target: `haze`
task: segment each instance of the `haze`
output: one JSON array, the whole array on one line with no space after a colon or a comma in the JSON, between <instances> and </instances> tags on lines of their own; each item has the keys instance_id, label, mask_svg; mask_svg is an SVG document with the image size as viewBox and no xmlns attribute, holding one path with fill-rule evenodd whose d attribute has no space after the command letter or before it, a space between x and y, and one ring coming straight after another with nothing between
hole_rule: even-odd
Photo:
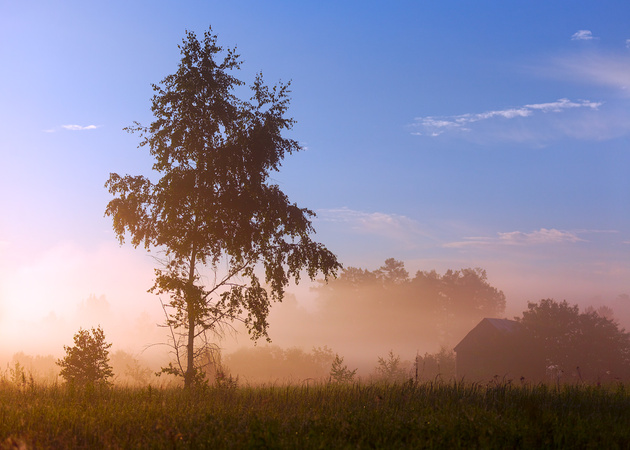
<instances>
[{"instance_id":1,"label":"haze","mask_svg":"<svg viewBox=\"0 0 630 450\"><path fill-rule=\"evenodd\" d=\"M146 292L152 283L154 260L142 250L117 244L104 210L109 197L103 185L110 172L149 174L152 162L146 149L136 149L138 138L121 130L135 121L150 124L151 85L176 70L180 43L186 29L202 33L210 24L224 47L237 46L245 62L240 78L250 82L259 70L269 82L292 79L292 115L298 122L292 134L307 150L288 157L274 179L293 202L316 211L317 239L338 255L343 265L375 270L389 257L404 261L409 272L480 267L487 271L489 283L506 294L505 318L521 314L528 302L550 297L586 306L611 306L618 321L630 328L630 176L630 108L630 31L627 26L630 4L626 1L568 3L542 1L417 3L259 2L110 2L103 4L32 2L7 3L0 14L0 277L0 362L4 368L15 352L60 356L78 328L102 325L112 346L138 356L148 345L164 341L163 314L157 297ZM352 332L352 322L342 334L310 319L321 307L309 285L299 285L270 315L270 338L282 348L328 346L356 365L393 349L406 357L439 350L440 340L417 342L383 334L379 348L337 337ZM221 342L227 350L250 344L245 334ZM165 355L158 346L141 354ZM432 317L417 317L419 327Z\"/></svg>"}]
</instances>

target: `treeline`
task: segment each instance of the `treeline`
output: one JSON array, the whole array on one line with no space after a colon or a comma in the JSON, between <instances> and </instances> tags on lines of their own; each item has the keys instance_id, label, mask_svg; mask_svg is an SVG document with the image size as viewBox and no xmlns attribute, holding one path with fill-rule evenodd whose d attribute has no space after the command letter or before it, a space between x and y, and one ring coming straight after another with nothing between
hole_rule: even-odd
<instances>
[{"instance_id":1,"label":"treeline","mask_svg":"<svg viewBox=\"0 0 630 450\"><path fill-rule=\"evenodd\" d=\"M483 317L501 317L505 311L506 300L503 292L489 284L486 271L480 268L468 268L457 270L449 270L442 274L432 271L418 271L412 278L401 261L390 258L385 261L384 265L373 271L352 267L345 268L336 279L320 285L317 289L318 314L313 327L322 330L322 335L329 338L331 342L352 342L367 348L380 348L384 342L395 348L430 343L434 346L452 347Z\"/></svg>"},{"instance_id":2,"label":"treeline","mask_svg":"<svg viewBox=\"0 0 630 450\"><path fill-rule=\"evenodd\" d=\"M211 385L236 385L334 383L365 382L383 381L388 382L425 381L450 381L455 379L455 356L451 349L442 348L438 353L403 357L392 350L386 354L374 357L371 370L357 373L357 368L345 362L345 357L336 353L330 347L316 347L308 351L295 347L284 349L275 345L265 345L251 348L242 348L230 353L222 354L218 351L206 359L204 369L206 382ZM0 381L20 386L35 384L51 385L64 382L57 360L52 356L31 356L21 352L15 354L11 362L0 376ZM178 381L172 378L164 379L137 358L126 352L119 350L112 354L108 361L113 371L112 384L122 386L167 386Z\"/></svg>"},{"instance_id":3,"label":"treeline","mask_svg":"<svg viewBox=\"0 0 630 450\"><path fill-rule=\"evenodd\" d=\"M30 355L23 352L19 352L14 355L4 370L0 372L0 379L18 385L24 385L33 383L50 385L64 381L60 376L61 367L57 363L58 359L50 355ZM114 374L113 381L117 385L138 386L145 386L155 382L155 370L151 369L147 363L129 353L122 350L117 350L108 356L108 361L111 365Z\"/></svg>"}]
</instances>

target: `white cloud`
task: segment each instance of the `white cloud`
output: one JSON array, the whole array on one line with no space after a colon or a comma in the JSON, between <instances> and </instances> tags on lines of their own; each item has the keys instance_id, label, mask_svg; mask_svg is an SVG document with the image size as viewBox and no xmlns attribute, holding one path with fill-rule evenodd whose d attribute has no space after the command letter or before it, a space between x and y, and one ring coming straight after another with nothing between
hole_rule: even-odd
<instances>
[{"instance_id":1,"label":"white cloud","mask_svg":"<svg viewBox=\"0 0 630 450\"><path fill-rule=\"evenodd\" d=\"M630 39L626 39L625 43L626 47L626 48L630 49Z\"/></svg>"},{"instance_id":2,"label":"white cloud","mask_svg":"<svg viewBox=\"0 0 630 450\"><path fill-rule=\"evenodd\" d=\"M63 128L67 130L74 131L91 130L99 128L99 126L93 125L84 126L73 124L69 124L71 125L62 125L62 129Z\"/></svg>"},{"instance_id":3,"label":"white cloud","mask_svg":"<svg viewBox=\"0 0 630 450\"><path fill-rule=\"evenodd\" d=\"M577 231L570 231L543 228L528 233L520 231L504 232L498 232L496 237L467 237L462 241L448 243L443 246L449 248L480 247L486 246L517 245L546 245L570 243L585 242L585 240L579 237Z\"/></svg>"},{"instance_id":4,"label":"white cloud","mask_svg":"<svg viewBox=\"0 0 630 450\"><path fill-rule=\"evenodd\" d=\"M565 98L558 100L554 102L546 103L525 105L524 109L539 110L545 112L560 112L565 109L587 107L596 110L603 104L600 102L594 102L583 100L577 102L573 102Z\"/></svg>"},{"instance_id":5,"label":"white cloud","mask_svg":"<svg viewBox=\"0 0 630 450\"><path fill-rule=\"evenodd\" d=\"M591 40L595 38L590 30L579 30L571 36L571 40Z\"/></svg>"},{"instance_id":6,"label":"white cloud","mask_svg":"<svg viewBox=\"0 0 630 450\"><path fill-rule=\"evenodd\" d=\"M483 121L489 121L493 119L503 119L507 120L519 118L526 118L534 115L539 112L546 113L559 113L571 109L583 108L592 110L596 110L603 104L599 102L584 100L573 101L563 98L553 102L534 104L529 104L519 107L496 110L479 113L468 113L460 115L441 117L428 116L415 118L415 122L412 126L421 130L412 134L421 135L438 136L447 131L453 130L462 131L471 131L470 125Z\"/></svg>"}]
</instances>

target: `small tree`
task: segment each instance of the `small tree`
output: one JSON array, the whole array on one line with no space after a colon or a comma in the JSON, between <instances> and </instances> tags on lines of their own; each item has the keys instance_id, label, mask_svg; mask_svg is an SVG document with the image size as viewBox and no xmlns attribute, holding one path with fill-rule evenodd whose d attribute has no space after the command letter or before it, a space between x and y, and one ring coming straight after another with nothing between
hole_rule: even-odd
<instances>
[{"instance_id":1,"label":"small tree","mask_svg":"<svg viewBox=\"0 0 630 450\"><path fill-rule=\"evenodd\" d=\"M345 383L351 383L354 379L357 369L349 370L347 365L343 364L344 358L339 356L339 354L335 354L335 358L332 364L330 374L330 380L331 382L340 384Z\"/></svg>"},{"instance_id":2,"label":"small tree","mask_svg":"<svg viewBox=\"0 0 630 450\"><path fill-rule=\"evenodd\" d=\"M109 349L112 345L105 342L105 337L104 332L100 326L90 331L81 329L74 335L74 347L63 346L67 354L63 359L59 359L57 363L61 368L60 375L69 383L77 385L98 384L109 384L108 378L113 377L113 370L109 363Z\"/></svg>"},{"instance_id":3,"label":"small tree","mask_svg":"<svg viewBox=\"0 0 630 450\"><path fill-rule=\"evenodd\" d=\"M389 382L402 380L407 376L406 371L401 362L399 355L395 355L391 349L386 360L384 357L378 357L378 366L376 367L376 371L380 378Z\"/></svg>"}]
</instances>

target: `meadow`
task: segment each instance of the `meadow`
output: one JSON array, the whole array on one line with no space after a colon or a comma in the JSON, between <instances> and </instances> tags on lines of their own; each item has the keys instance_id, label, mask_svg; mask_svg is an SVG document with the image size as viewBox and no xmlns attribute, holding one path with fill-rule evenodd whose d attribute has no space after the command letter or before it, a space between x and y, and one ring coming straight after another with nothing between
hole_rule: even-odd
<instances>
[{"instance_id":1,"label":"meadow","mask_svg":"<svg viewBox=\"0 0 630 450\"><path fill-rule=\"evenodd\" d=\"M4 382L0 387L0 448L538 448L630 448L630 396L624 384L606 386L478 384L428 382L420 384L332 384L247 387L209 387L196 389L99 387L75 389L61 385L41 386L33 383L20 386Z\"/></svg>"}]
</instances>

